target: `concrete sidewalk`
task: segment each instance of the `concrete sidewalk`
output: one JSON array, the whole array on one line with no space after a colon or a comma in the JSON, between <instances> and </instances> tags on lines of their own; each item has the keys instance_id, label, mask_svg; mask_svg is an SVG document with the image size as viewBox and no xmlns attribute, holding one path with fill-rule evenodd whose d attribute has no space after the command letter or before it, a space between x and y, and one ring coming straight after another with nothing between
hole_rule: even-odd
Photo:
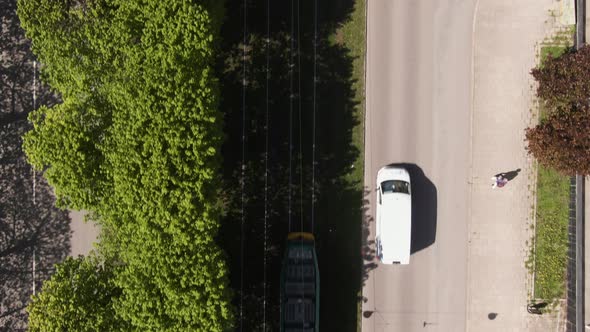
<instances>
[{"instance_id":1,"label":"concrete sidewalk","mask_svg":"<svg viewBox=\"0 0 590 332\"><path fill-rule=\"evenodd\" d=\"M70 225L71 229L71 240L70 256L76 257L79 255L88 255L89 252L94 249L94 243L97 242L100 231L100 227L92 222L84 222L86 212L82 211L70 211L69 214L71 221Z\"/></svg>"},{"instance_id":2,"label":"concrete sidewalk","mask_svg":"<svg viewBox=\"0 0 590 332\"><path fill-rule=\"evenodd\" d=\"M561 331L559 311L552 315L535 316L527 313L526 306L531 295L532 280L525 265L528 256L532 234L531 225L534 216L536 171L533 167L533 160L525 152L524 129L537 123L534 96L534 81L529 72L537 64L538 44L558 27L560 21L554 16L562 4L553 0L479 0L474 22L473 103L472 130L471 215L468 228L467 299L466 331ZM503 188L492 189L490 177L497 173L518 169L522 169L518 176Z\"/></svg>"}]
</instances>

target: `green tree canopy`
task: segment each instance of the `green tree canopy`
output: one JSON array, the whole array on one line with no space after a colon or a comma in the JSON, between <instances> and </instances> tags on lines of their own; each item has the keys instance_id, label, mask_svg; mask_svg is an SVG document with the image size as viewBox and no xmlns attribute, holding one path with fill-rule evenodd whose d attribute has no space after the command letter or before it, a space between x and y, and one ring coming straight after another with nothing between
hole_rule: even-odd
<instances>
[{"instance_id":1,"label":"green tree canopy","mask_svg":"<svg viewBox=\"0 0 590 332\"><path fill-rule=\"evenodd\" d=\"M45 176L55 188L57 197L61 200L61 205L76 209L95 209L101 200L112 193L112 181L107 168L101 144L104 139L111 120L111 116L97 96L91 96L83 100L72 97L66 98L63 103L50 108L43 106L29 116L34 129L26 135L24 142L24 148L27 153L29 162L39 169L47 168Z\"/></svg>"},{"instance_id":2,"label":"green tree canopy","mask_svg":"<svg viewBox=\"0 0 590 332\"><path fill-rule=\"evenodd\" d=\"M219 226L217 200L219 153L222 136L217 82L212 71L216 38L219 32L220 2L216 1L99 0L87 1L45 0L19 0L19 15L35 52L43 64L43 76L62 97L64 103L51 108L41 108L30 116L34 129L25 135L25 150L30 162L38 169L43 170L63 206L89 210L96 214L106 235L101 251L122 265L112 278L122 295L112 301L117 315L141 331L218 331L230 329L233 317L225 263L221 251L214 241Z\"/></svg>"},{"instance_id":3,"label":"green tree canopy","mask_svg":"<svg viewBox=\"0 0 590 332\"><path fill-rule=\"evenodd\" d=\"M29 314L29 330L33 332L38 331L56 332L67 331L79 331L83 332L96 331L128 331L130 327L126 322L118 317L113 307L113 300L119 296L121 291L113 282L113 267L107 262L102 262L93 256L74 258L69 257L63 262L56 265L56 271L50 279L44 282L42 290L39 294L35 295L27 310Z\"/></svg>"}]
</instances>

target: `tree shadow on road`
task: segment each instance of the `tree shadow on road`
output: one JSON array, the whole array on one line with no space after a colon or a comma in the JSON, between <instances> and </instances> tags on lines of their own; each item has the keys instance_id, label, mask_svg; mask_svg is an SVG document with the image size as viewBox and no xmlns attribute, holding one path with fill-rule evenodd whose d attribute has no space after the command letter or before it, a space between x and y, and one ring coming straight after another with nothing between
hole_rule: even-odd
<instances>
[{"instance_id":1,"label":"tree shadow on road","mask_svg":"<svg viewBox=\"0 0 590 332\"><path fill-rule=\"evenodd\" d=\"M34 56L30 49L30 41L25 38L24 31L21 27L16 12L16 0L0 0L0 19L2 31L0 35L0 58L0 124L5 124L26 120L28 114L35 106L46 105L51 106L58 102L56 95L45 85L41 84L38 76L39 68L34 69ZM37 86L36 93L36 105L33 100L33 76L35 76Z\"/></svg>"},{"instance_id":2,"label":"tree shadow on road","mask_svg":"<svg viewBox=\"0 0 590 332\"><path fill-rule=\"evenodd\" d=\"M371 235L371 226L374 222L374 219L370 212L370 205L369 196L375 193L367 187L364 187L363 195L362 210L363 215L362 230L362 255L363 261L362 280L363 286L365 281L369 278L369 272L377 268L378 264L376 254L374 234Z\"/></svg>"},{"instance_id":3,"label":"tree shadow on road","mask_svg":"<svg viewBox=\"0 0 590 332\"><path fill-rule=\"evenodd\" d=\"M266 1L249 2L247 24L245 123L242 118L243 104L242 84L243 9L239 3L228 3L222 45L223 56L219 60L218 71L221 75L221 108L224 115L226 139L223 149L223 173L225 185L221 195L227 213L223 220L219 238L228 255L232 287L236 292L234 303L238 309L243 304L243 330L262 331L264 320L267 331L279 330L279 284L282 255L288 231L307 231L315 234L321 281L320 328L327 331L356 331L361 271L361 245L362 197L361 184L350 180L351 167L360 152L352 145L352 129L360 122L356 117L352 73L352 58L349 51L330 37L352 11L352 1L318 1L316 151L313 221L312 207L313 67L313 2L294 1L294 11L299 7L299 27L293 29L295 38L291 39L291 2L271 2L269 68L266 72L267 51L266 28ZM241 250L241 197L242 125L246 132L245 140L244 251ZM267 127L269 148L267 188L265 192L265 152ZM268 74L270 78L268 105L270 123L266 127L266 79ZM267 284L263 285L265 256ZM266 226L265 222L265 193L267 202ZM266 311L263 310L265 289L266 293ZM295 55L291 57L291 46Z\"/></svg>"},{"instance_id":4,"label":"tree shadow on road","mask_svg":"<svg viewBox=\"0 0 590 332\"><path fill-rule=\"evenodd\" d=\"M48 279L53 271L53 265L63 260L70 253L70 220L67 212L56 208L52 190L41 175L33 173L22 150L22 136L30 127L26 117L38 105L51 105L56 103L57 99L47 86L40 84L37 76L36 106L33 101L33 78L34 74L33 55L30 49L30 41L26 39L16 14L16 0L0 0L0 20L2 33L0 35L0 239L0 331L25 331L27 327L27 315L25 310L33 291L33 283L38 292L44 280ZM33 280L33 257L35 257L35 277Z\"/></svg>"},{"instance_id":5,"label":"tree shadow on road","mask_svg":"<svg viewBox=\"0 0 590 332\"><path fill-rule=\"evenodd\" d=\"M0 311L0 325L7 331L26 330L27 317L24 309L28 303L33 291L33 282L38 292L41 288L42 282L50 277L54 264L62 261L70 253L70 221L67 211L56 209L52 190L41 175L33 173L20 148L22 141L21 137L26 129L26 122L22 121L0 127L0 298L2 311ZM35 257L35 277L33 280L33 257Z\"/></svg>"}]
</instances>

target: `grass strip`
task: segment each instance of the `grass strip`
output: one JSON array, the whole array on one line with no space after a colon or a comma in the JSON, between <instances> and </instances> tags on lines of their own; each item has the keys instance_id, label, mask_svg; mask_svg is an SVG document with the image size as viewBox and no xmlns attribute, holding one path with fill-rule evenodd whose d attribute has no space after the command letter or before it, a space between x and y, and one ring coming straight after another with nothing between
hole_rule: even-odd
<instances>
[{"instance_id":1,"label":"grass strip","mask_svg":"<svg viewBox=\"0 0 590 332\"><path fill-rule=\"evenodd\" d=\"M353 164L353 168L347 177L348 182L360 192L363 193L364 161L364 126L365 104L365 65L366 43L366 0L357 0L354 5L354 9L349 18L342 26L333 37L332 42L343 44L349 51L354 60L352 74L354 92L356 105L354 113L358 123L352 128L352 144L359 152L356 159ZM361 332L362 322L362 304L360 300L357 303L357 325L356 330ZM359 289L358 299L362 299L362 284ZM362 196L359 199L359 208L361 208Z\"/></svg>"},{"instance_id":2,"label":"grass strip","mask_svg":"<svg viewBox=\"0 0 590 332\"><path fill-rule=\"evenodd\" d=\"M550 300L562 298L565 294L565 286L567 256L568 230L569 177L561 174L554 170L539 165L538 174L538 180L535 245L535 298Z\"/></svg>"},{"instance_id":3,"label":"grass strip","mask_svg":"<svg viewBox=\"0 0 590 332\"><path fill-rule=\"evenodd\" d=\"M350 19L342 26L341 33L342 39L345 47L349 49L353 59L353 88L355 92L355 100L357 103L355 114L358 120L357 124L353 129L353 144L359 151L358 157L354 164L354 169L350 174L349 181L357 185L359 190L363 190L363 181L364 171L363 167L364 161L364 125L365 103L365 65L366 43L365 0L355 0L354 10L351 14Z\"/></svg>"},{"instance_id":4,"label":"grass strip","mask_svg":"<svg viewBox=\"0 0 590 332\"><path fill-rule=\"evenodd\" d=\"M535 246L533 253L534 266L530 265L534 270L535 280L534 297L538 299L553 300L563 298L565 294L566 286L565 282L566 274L568 234L569 188L569 177L539 164L537 183L537 202L535 236ZM543 43L540 52L540 67L550 57L558 57L565 53L572 44L570 36L571 29L566 29L555 36L550 40ZM548 111L544 103L540 103L539 116L540 122L547 117Z\"/></svg>"}]
</instances>

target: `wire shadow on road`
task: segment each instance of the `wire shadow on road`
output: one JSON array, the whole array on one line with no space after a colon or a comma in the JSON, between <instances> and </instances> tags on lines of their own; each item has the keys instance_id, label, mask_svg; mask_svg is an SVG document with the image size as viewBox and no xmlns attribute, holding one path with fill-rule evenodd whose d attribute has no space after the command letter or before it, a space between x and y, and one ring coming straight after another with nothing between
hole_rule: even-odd
<instances>
[{"instance_id":1,"label":"wire shadow on road","mask_svg":"<svg viewBox=\"0 0 590 332\"><path fill-rule=\"evenodd\" d=\"M236 309L243 300L243 330L261 332L265 313L267 331L276 331L280 320L279 283L283 251L289 228L289 153L292 158L291 231L307 231L315 234L321 280L320 329L328 331L356 331L361 269L360 243L362 194L358 184L348 179L359 152L352 144L352 130L359 122L354 113L358 104L354 99L352 72L352 58L348 49L330 37L352 12L353 1L318 1L316 150L315 185L315 224L311 223L312 148L313 126L313 2L301 1L299 5L299 26L295 25L294 57L291 57L291 2L271 2L269 73L266 72L267 50L267 1L248 1L247 11L245 156L244 247L243 294L239 293L241 281L241 188L243 85L243 3L226 3L226 20L222 30L222 56L218 62L226 138L222 151L224 184L220 195L224 213L218 241L226 251L230 269L231 285L235 292L234 303ZM264 286L264 208L266 109L266 78L268 73L270 79L269 94L267 223L266 228L267 282ZM290 121L292 132L292 151L289 145ZM262 309L266 287L266 314ZM290 69L294 68L292 85Z\"/></svg>"},{"instance_id":2,"label":"wire shadow on road","mask_svg":"<svg viewBox=\"0 0 590 332\"><path fill-rule=\"evenodd\" d=\"M412 185L412 211L411 252L412 254L420 251L428 247L434 243L436 239L437 221L437 191L436 187L430 179L426 176L421 168L415 164L409 163L395 163L389 165L406 168L409 172Z\"/></svg>"}]
</instances>

